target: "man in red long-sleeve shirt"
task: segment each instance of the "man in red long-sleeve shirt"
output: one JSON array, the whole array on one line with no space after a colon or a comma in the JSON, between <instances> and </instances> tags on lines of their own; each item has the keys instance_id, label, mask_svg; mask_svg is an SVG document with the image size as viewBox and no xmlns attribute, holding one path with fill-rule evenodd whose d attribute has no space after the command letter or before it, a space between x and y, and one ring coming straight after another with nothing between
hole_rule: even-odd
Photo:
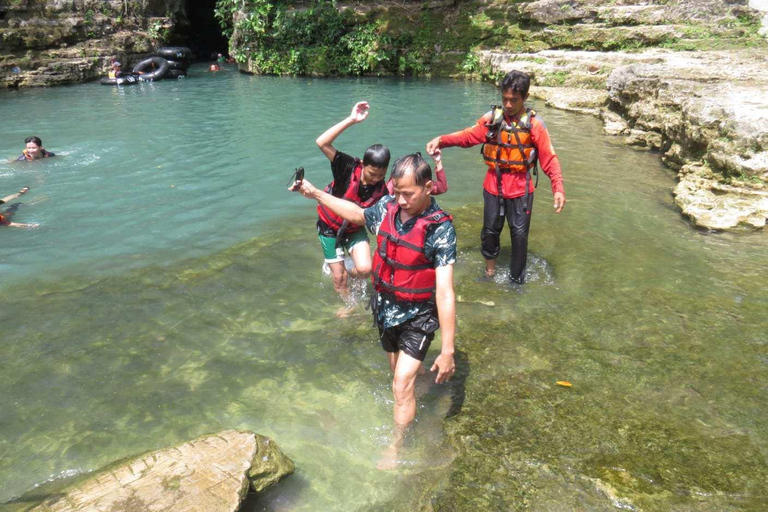
<instances>
[{"instance_id":1,"label":"man in red long-sleeve shirt","mask_svg":"<svg viewBox=\"0 0 768 512\"><path fill-rule=\"evenodd\" d=\"M540 117L532 110L525 107L530 85L530 78L520 71L510 71L501 82L502 107L495 107L479 119L476 124L460 131L434 138L426 146L427 152L433 153L436 149L456 146L467 148L483 143L483 158L488 167L484 182L484 221L481 237L482 253L486 260L486 275L493 277L500 248L500 238L505 216L509 225L512 242L512 251L510 269L510 281L523 284L527 254L527 245L534 191L535 186L531 177L538 161L551 181L555 212L560 214L566 202L560 164L551 142L547 128Z\"/></svg>"}]
</instances>

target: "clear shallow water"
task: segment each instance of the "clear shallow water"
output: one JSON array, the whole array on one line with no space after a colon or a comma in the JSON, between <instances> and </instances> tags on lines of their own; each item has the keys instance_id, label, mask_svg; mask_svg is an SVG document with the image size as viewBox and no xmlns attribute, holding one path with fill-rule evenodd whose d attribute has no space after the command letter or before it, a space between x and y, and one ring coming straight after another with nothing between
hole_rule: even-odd
<instances>
[{"instance_id":1,"label":"clear shallow water","mask_svg":"<svg viewBox=\"0 0 768 512\"><path fill-rule=\"evenodd\" d=\"M17 155L23 138L34 132L63 157L35 163L0 165L3 194L31 185L16 220L42 223L38 230L2 230L2 290L8 299L0 313L3 332L0 348L0 501L16 496L45 480L68 471L90 471L119 458L223 428L245 428L273 436L298 465L298 473L250 506L255 510L365 510L406 499L412 509L424 484L448 477L457 493L482 475L444 441L444 416L463 408L448 424L449 433L477 435L497 445L487 458L498 466L516 469L541 510L559 510L576 497L593 509L610 508L613 498L596 491L598 479L618 489L618 498L668 509L676 499L667 490L759 497L766 453L766 312L765 236L702 235L681 218L671 202L672 177L651 154L628 150L601 136L598 120L541 108L564 165L569 203L562 216L552 214L548 179L543 177L535 199L529 283L520 294L503 283L478 282L482 262L478 251L481 169L478 149L446 151L450 191L439 201L456 216L461 248L457 276L462 376L450 386L427 388L402 472L382 473L372 469L392 423L388 369L365 312L341 322L331 317L338 304L329 281L321 275L312 204L282 190L294 166L304 165L315 185L329 181L329 166L313 143L317 135L344 116L358 98L371 101L371 118L342 135L336 146L358 156L370 142L388 143L394 155L421 149L430 136L469 124L497 97L491 86L440 81L280 79L198 71L187 80L119 89L90 85L0 94L0 154ZM561 378L575 381L571 395L552 395L551 382ZM722 503L702 498L701 510L720 510ZM687 469L696 460L710 477ZM481 483L469 496L489 494ZM658 460L647 463L638 445ZM464 493L446 497L461 504Z\"/></svg>"}]
</instances>

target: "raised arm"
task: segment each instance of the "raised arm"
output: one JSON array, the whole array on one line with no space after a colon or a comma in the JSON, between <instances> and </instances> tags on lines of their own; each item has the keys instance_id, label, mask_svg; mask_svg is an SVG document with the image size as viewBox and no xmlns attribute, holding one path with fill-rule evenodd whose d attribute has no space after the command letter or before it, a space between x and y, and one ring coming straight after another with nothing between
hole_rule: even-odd
<instances>
[{"instance_id":1,"label":"raised arm","mask_svg":"<svg viewBox=\"0 0 768 512\"><path fill-rule=\"evenodd\" d=\"M435 178L433 182L432 195L439 195L447 192L448 188L447 180L442 162L442 153L440 149L436 149L430 156L432 157L435 163Z\"/></svg>"},{"instance_id":2,"label":"raised arm","mask_svg":"<svg viewBox=\"0 0 768 512\"><path fill-rule=\"evenodd\" d=\"M475 124L462 130L436 137L428 142L426 146L426 150L430 155L437 149L457 146L464 148L472 147L485 142L485 137L487 130L485 124L490 113L480 118Z\"/></svg>"},{"instance_id":3,"label":"raised arm","mask_svg":"<svg viewBox=\"0 0 768 512\"><path fill-rule=\"evenodd\" d=\"M332 144L339 135L350 126L364 121L368 116L370 107L367 101L362 101L355 104L349 116L335 125L328 129L316 139L316 144L329 160L333 161L337 151Z\"/></svg>"},{"instance_id":4,"label":"raised arm","mask_svg":"<svg viewBox=\"0 0 768 512\"><path fill-rule=\"evenodd\" d=\"M318 203L324 206L351 223L358 225L365 225L364 209L360 207L353 202L338 198L315 187L308 181L305 178L297 190L294 185L290 190L296 190L301 193L304 197L317 200Z\"/></svg>"}]
</instances>

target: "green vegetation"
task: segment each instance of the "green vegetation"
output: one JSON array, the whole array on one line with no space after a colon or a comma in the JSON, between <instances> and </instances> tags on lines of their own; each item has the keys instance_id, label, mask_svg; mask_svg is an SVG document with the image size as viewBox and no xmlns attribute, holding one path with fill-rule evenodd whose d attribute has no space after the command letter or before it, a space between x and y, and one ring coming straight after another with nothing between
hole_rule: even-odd
<instances>
[{"instance_id":1,"label":"green vegetation","mask_svg":"<svg viewBox=\"0 0 768 512\"><path fill-rule=\"evenodd\" d=\"M478 41L506 36L506 27L494 27L489 17L464 6L455 11L436 11L424 9L418 5L403 5L373 10L364 16L349 9L339 9L335 1L315 0L302 7L291 6L283 2L264 0L218 0L215 12L225 35L230 38L235 59L241 63L250 62L255 71L271 74L316 75L342 75L387 74L414 75L430 74L451 58L447 52L469 52ZM449 72L471 72L478 63L459 60L449 65Z\"/></svg>"},{"instance_id":2,"label":"green vegetation","mask_svg":"<svg viewBox=\"0 0 768 512\"><path fill-rule=\"evenodd\" d=\"M365 12L339 6L335 0L311 0L307 3L288 0L218 0L215 12L224 33L230 39L233 56L255 72L282 75L358 75L371 74L428 75L432 74L475 76L483 72L476 50L490 48L519 52L535 52L547 49L571 49L605 51L635 51L658 46L679 50L725 49L766 45L765 39L758 35L759 19L744 15L731 18L718 26L692 24L671 30L647 30L626 20L603 27L564 23L545 27L533 24L521 14L515 5L497 3L481 4L470 2L436 8L416 3L404 3L375 7ZM552 77L552 84L563 81L565 77Z\"/></svg>"}]
</instances>

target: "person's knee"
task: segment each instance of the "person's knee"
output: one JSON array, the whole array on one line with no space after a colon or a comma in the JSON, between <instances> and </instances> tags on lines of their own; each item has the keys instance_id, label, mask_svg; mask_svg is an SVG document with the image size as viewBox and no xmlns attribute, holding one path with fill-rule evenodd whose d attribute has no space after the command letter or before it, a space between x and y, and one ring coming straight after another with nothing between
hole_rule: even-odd
<instances>
[{"instance_id":1,"label":"person's knee","mask_svg":"<svg viewBox=\"0 0 768 512\"><path fill-rule=\"evenodd\" d=\"M516 242L524 242L528 240L529 230L527 226L520 226L522 227L510 228L510 232L512 240Z\"/></svg>"},{"instance_id":2,"label":"person's knee","mask_svg":"<svg viewBox=\"0 0 768 512\"><path fill-rule=\"evenodd\" d=\"M357 263L355 267L357 275L357 277L362 278L366 278L370 276L372 270L372 266L371 262L365 262L363 263Z\"/></svg>"},{"instance_id":3,"label":"person's knee","mask_svg":"<svg viewBox=\"0 0 768 512\"><path fill-rule=\"evenodd\" d=\"M393 381L393 392L396 404L402 405L412 399L413 399L414 391L414 379L395 374Z\"/></svg>"},{"instance_id":4,"label":"person's knee","mask_svg":"<svg viewBox=\"0 0 768 512\"><path fill-rule=\"evenodd\" d=\"M498 238L503 228L503 224L499 230L492 226L484 225L481 231L481 239L492 238Z\"/></svg>"}]
</instances>

